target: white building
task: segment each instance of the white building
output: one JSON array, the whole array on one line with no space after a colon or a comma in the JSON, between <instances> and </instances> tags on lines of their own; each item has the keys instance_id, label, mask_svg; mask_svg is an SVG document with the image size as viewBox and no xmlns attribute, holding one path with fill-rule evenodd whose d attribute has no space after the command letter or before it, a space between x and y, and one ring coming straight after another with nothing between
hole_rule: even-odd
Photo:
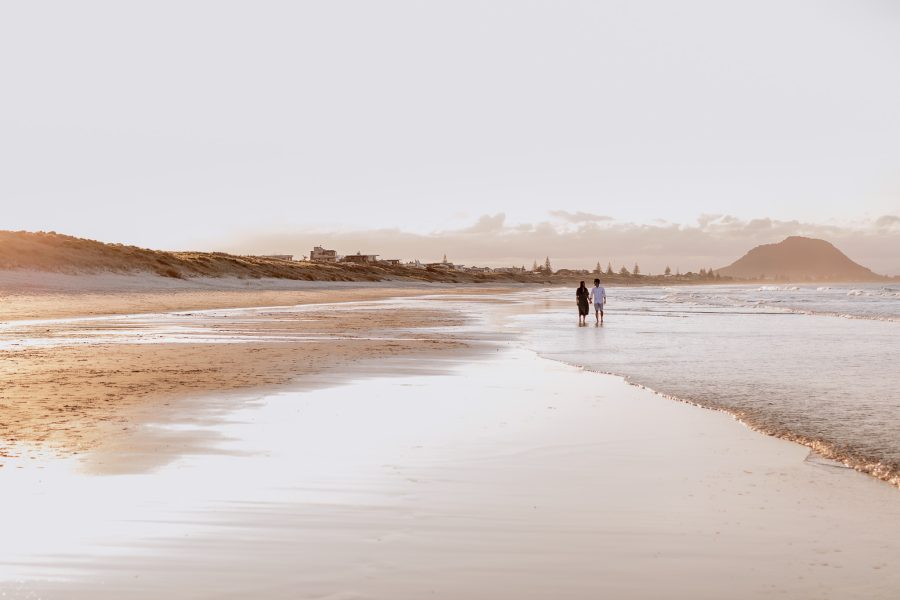
<instances>
[{"instance_id":1,"label":"white building","mask_svg":"<svg viewBox=\"0 0 900 600\"><path fill-rule=\"evenodd\" d=\"M337 254L335 250L331 250L325 249L321 246L315 246L310 254L309 260L316 262L337 262L338 260Z\"/></svg>"}]
</instances>

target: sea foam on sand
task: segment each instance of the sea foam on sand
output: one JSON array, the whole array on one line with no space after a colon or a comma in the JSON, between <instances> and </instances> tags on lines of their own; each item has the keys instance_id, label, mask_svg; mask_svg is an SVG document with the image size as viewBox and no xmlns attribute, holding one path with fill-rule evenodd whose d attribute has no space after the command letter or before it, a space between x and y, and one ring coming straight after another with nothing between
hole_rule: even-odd
<instances>
[{"instance_id":1,"label":"sea foam on sand","mask_svg":"<svg viewBox=\"0 0 900 600\"><path fill-rule=\"evenodd\" d=\"M655 598L896 598L900 585L900 497L894 488L853 471L810 460L806 448L752 432L727 415L668 400L612 377L585 372L511 347L472 361L428 359L428 374L372 374L351 380L319 379L316 386L270 394L221 418L181 425L148 426L189 433L205 441L205 448L149 473L98 477L81 474L87 459L66 459L49 465L9 464L0 474L4 510L0 514L0 591L51 598L204 598L208 597L446 599Z\"/></svg>"}]
</instances>

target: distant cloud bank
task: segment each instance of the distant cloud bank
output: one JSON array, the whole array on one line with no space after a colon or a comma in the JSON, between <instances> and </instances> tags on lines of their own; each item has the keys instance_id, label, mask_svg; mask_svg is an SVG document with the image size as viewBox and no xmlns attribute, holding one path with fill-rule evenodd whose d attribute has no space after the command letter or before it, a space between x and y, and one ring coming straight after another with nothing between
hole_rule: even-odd
<instances>
[{"instance_id":1,"label":"distant cloud bank","mask_svg":"<svg viewBox=\"0 0 900 600\"><path fill-rule=\"evenodd\" d=\"M778 242L792 234L825 239L833 243L855 261L883 274L900 274L900 215L884 215L871 221L846 226L775 220L767 218L744 220L728 215L701 215L693 225L659 221L649 224L619 222L610 217L591 213L553 210L547 220L535 223L509 224L504 213L480 216L471 226L422 234L393 229L346 231L324 231L306 230L254 235L234 242L226 250L244 253L285 253L306 254L313 245L323 244L342 253L377 253L386 258L437 260L446 254L451 261L464 264L505 265L527 265L548 255L555 267L588 268L599 262L604 266L610 261L615 268L640 263L643 272L660 273L667 265L685 271L709 267L718 268L729 264L757 245Z\"/></svg>"},{"instance_id":2,"label":"distant cloud bank","mask_svg":"<svg viewBox=\"0 0 900 600\"><path fill-rule=\"evenodd\" d=\"M614 219L608 216L579 211L573 212L562 210L555 210L550 212L551 216L556 218L575 223L598 222L613 221Z\"/></svg>"}]
</instances>

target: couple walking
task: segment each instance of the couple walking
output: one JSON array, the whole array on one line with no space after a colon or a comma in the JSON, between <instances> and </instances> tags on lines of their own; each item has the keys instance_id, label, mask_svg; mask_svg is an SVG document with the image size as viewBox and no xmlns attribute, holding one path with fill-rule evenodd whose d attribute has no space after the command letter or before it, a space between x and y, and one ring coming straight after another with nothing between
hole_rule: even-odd
<instances>
[{"instance_id":1,"label":"couple walking","mask_svg":"<svg viewBox=\"0 0 900 600\"><path fill-rule=\"evenodd\" d=\"M581 281L579 287L576 291L576 297L579 313L579 325L586 325L586 316L590 314L590 304L594 305L596 321L598 325L603 325L604 308L606 301L606 295L605 290L600 284L600 279L595 279L593 288L589 291L586 287L584 281Z\"/></svg>"}]
</instances>

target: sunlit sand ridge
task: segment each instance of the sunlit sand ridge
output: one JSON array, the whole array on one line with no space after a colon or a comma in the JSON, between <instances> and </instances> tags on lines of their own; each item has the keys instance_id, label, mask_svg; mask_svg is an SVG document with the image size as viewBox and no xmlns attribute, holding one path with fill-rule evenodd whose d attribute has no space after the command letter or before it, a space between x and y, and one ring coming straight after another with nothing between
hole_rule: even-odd
<instances>
[{"instance_id":1,"label":"sunlit sand ridge","mask_svg":"<svg viewBox=\"0 0 900 600\"><path fill-rule=\"evenodd\" d=\"M459 323L461 318L446 311L407 307L378 311L378 305L352 301L338 305L309 305L288 309L202 311L185 313L62 319L47 321L11 321L0 327L0 373L6 382L0 394L4 417L0 424L0 459L23 452L52 451L62 454L87 450L116 435L129 435L130 428L145 418L179 408L173 398L282 384L302 375L340 367L358 359L453 348L461 345L450 336L434 337L424 328ZM14 448L32 441L41 445L25 450Z\"/></svg>"}]
</instances>

